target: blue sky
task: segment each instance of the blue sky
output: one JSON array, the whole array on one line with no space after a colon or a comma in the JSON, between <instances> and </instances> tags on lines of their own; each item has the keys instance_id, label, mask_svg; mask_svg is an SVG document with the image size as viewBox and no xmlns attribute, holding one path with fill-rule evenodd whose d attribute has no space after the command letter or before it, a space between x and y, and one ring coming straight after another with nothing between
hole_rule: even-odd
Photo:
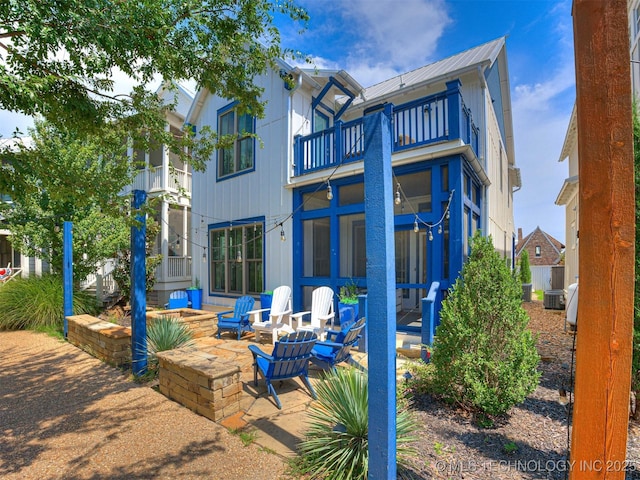
<instances>
[{"instance_id":1,"label":"blue sky","mask_svg":"<svg viewBox=\"0 0 640 480\"><path fill-rule=\"evenodd\" d=\"M568 172L567 162L558 162L575 97L575 86L571 0L329 0L299 0L299 4L307 8L311 18L307 31L300 35L296 26L285 24L281 25L283 45L311 55L319 68L345 68L362 86L369 86L394 75L408 71L502 36L506 36L516 152L516 165L521 169L523 188L514 195L515 224L526 235L538 226L564 243L564 208L555 205L554 201ZM0 111L0 135L7 137L19 126L24 133L31 122L28 118Z\"/></svg>"},{"instance_id":2,"label":"blue sky","mask_svg":"<svg viewBox=\"0 0 640 480\"><path fill-rule=\"evenodd\" d=\"M385 79L460 52L502 36L506 35L516 153L516 164L521 170L523 186L514 196L515 226L522 228L525 236L538 226L564 243L564 207L556 206L554 202L568 172L567 162L558 162L575 97L575 84L571 0L532 0L490 1L474 0L344 0L337 1L301 0L311 16L307 31L300 35L294 27L282 29L283 45L303 52L313 57L318 67L346 69L362 86L369 86Z\"/></svg>"}]
</instances>

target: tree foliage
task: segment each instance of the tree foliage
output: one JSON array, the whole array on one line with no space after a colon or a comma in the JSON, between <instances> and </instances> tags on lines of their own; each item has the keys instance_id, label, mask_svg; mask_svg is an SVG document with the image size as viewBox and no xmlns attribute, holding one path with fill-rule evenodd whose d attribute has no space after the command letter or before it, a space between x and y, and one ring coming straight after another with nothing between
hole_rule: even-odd
<instances>
[{"instance_id":1,"label":"tree foliage","mask_svg":"<svg viewBox=\"0 0 640 480\"><path fill-rule=\"evenodd\" d=\"M131 163L121 159L126 156L126 146L112 138L91 137L91 141L43 122L36 122L31 146L21 146L9 154L5 154L0 169L0 190L9 194L12 202L0 204L0 213L11 232L11 244L25 255L39 257L50 263L55 271L62 271L63 221L73 221L74 277L81 278L94 271L100 260L112 257L126 246L129 240L128 207L127 198L117 195L131 180ZM118 146L107 149L107 145Z\"/></svg>"},{"instance_id":2,"label":"tree foliage","mask_svg":"<svg viewBox=\"0 0 640 480\"><path fill-rule=\"evenodd\" d=\"M523 284L530 284L532 280L532 276L530 266L529 255L527 250L523 249L520 255L519 268L519 272L520 282Z\"/></svg>"},{"instance_id":3,"label":"tree foliage","mask_svg":"<svg viewBox=\"0 0 640 480\"><path fill-rule=\"evenodd\" d=\"M254 80L279 58L284 58L294 53L281 49L279 30L272 25L275 14L286 16L295 21L306 22L307 14L292 1L246 0L152 0L130 1L98 0L6 0L0 3L0 108L42 117L55 126L68 130L101 136L113 129L119 129L119 139L130 137L137 148L147 151L150 138L167 146L198 169L202 168L216 139L212 132L202 132L198 142L190 134L175 138L164 129L167 108L147 86L153 80L162 80L171 84L190 79L213 94L238 101L238 110L261 117L264 112L261 89ZM115 91L115 75L118 70L132 79L138 85L124 95Z\"/></svg>"},{"instance_id":4,"label":"tree foliage","mask_svg":"<svg viewBox=\"0 0 640 480\"><path fill-rule=\"evenodd\" d=\"M490 238L483 238L478 231L473 239L471 254L458 279L442 305L441 322L437 329L431 358L434 366L434 387L446 398L471 409L477 409L489 414L500 414L522 401L538 386L539 374L536 368L539 360L534 339L528 327L528 316L521 306L522 291L520 282L512 277L508 268L494 248Z\"/></svg>"}]
</instances>

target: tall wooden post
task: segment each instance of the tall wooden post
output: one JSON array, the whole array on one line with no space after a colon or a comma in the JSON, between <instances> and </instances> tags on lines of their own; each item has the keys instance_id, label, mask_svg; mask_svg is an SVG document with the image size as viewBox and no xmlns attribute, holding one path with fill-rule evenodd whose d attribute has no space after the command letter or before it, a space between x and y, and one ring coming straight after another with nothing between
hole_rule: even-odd
<instances>
[{"instance_id":1,"label":"tall wooden post","mask_svg":"<svg viewBox=\"0 0 640 480\"><path fill-rule=\"evenodd\" d=\"M631 92L627 6L626 0L573 0L579 164L580 240L580 291L578 307L575 397L570 465L572 479L623 479L628 427L633 324L635 209Z\"/></svg>"},{"instance_id":2,"label":"tall wooden post","mask_svg":"<svg viewBox=\"0 0 640 480\"><path fill-rule=\"evenodd\" d=\"M133 206L135 213L136 224L131 227L131 306L132 328L132 370L135 375L141 375L145 373L147 368L146 310L146 217L143 208L147 195L146 191L133 190Z\"/></svg>"},{"instance_id":3,"label":"tall wooden post","mask_svg":"<svg viewBox=\"0 0 640 480\"><path fill-rule=\"evenodd\" d=\"M395 256L391 154L391 133L388 112L377 111L364 117L364 166L366 243L367 247L367 329L369 368L368 383L369 396L368 403L369 480L395 480L397 472L396 459L396 423L395 312Z\"/></svg>"}]
</instances>

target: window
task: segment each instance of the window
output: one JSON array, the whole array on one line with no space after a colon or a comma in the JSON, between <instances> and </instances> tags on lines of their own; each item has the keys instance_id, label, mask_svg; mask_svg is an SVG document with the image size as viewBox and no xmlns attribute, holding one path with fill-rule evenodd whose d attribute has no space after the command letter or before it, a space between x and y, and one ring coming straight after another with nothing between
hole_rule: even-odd
<instances>
[{"instance_id":1,"label":"window","mask_svg":"<svg viewBox=\"0 0 640 480\"><path fill-rule=\"evenodd\" d=\"M538 245L536 245L535 248L535 255L536 257L540 257L541 255L541 247Z\"/></svg>"},{"instance_id":2,"label":"window","mask_svg":"<svg viewBox=\"0 0 640 480\"><path fill-rule=\"evenodd\" d=\"M305 239L303 265L303 275L307 277L330 277L330 259L331 255L330 240L330 221L328 217L322 217L303 221L303 230Z\"/></svg>"},{"instance_id":3,"label":"window","mask_svg":"<svg viewBox=\"0 0 640 480\"><path fill-rule=\"evenodd\" d=\"M210 291L241 295L250 294L259 294L263 289L263 223L252 223L244 226L227 226L211 229L209 233Z\"/></svg>"},{"instance_id":4,"label":"window","mask_svg":"<svg viewBox=\"0 0 640 480\"><path fill-rule=\"evenodd\" d=\"M235 174L244 171L253 170L254 166L254 139L252 135L255 133L255 125L254 118L247 114L243 114L239 115L231 106L221 110L218 115L218 132L221 137L238 135L232 145L227 148L220 149L218 153L218 176L223 177Z\"/></svg>"},{"instance_id":5,"label":"window","mask_svg":"<svg viewBox=\"0 0 640 480\"><path fill-rule=\"evenodd\" d=\"M314 133L323 131L329 128L329 117L316 110L314 111L313 126L313 131Z\"/></svg>"}]
</instances>

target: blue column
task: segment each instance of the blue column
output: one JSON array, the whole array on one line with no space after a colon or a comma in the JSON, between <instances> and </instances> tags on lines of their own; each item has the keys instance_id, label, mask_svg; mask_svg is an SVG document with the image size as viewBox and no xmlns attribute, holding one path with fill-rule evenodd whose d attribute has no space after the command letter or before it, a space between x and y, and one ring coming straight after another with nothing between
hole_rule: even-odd
<instances>
[{"instance_id":1,"label":"blue column","mask_svg":"<svg viewBox=\"0 0 640 480\"><path fill-rule=\"evenodd\" d=\"M395 321L395 258L392 169L391 164L391 134L389 118L381 110L364 117L364 145L365 223L366 227L368 304L367 308L369 373L368 378L369 400L368 432L369 438L369 479L396 479L396 412Z\"/></svg>"},{"instance_id":2,"label":"blue column","mask_svg":"<svg viewBox=\"0 0 640 480\"><path fill-rule=\"evenodd\" d=\"M147 366L146 316L146 251L145 247L146 239L146 215L140 210L146 200L146 192L141 190L133 190L133 207L135 211L135 223L131 228L131 305L132 327L132 342L131 346L132 356L132 370L135 375L141 375L145 373Z\"/></svg>"},{"instance_id":3,"label":"blue column","mask_svg":"<svg viewBox=\"0 0 640 480\"><path fill-rule=\"evenodd\" d=\"M461 91L460 93L461 84L460 80L457 79L446 83L447 90L446 92L448 104L448 136L449 140L461 138L461 134L463 130L461 123L463 121L461 113Z\"/></svg>"},{"instance_id":4,"label":"blue column","mask_svg":"<svg viewBox=\"0 0 640 480\"><path fill-rule=\"evenodd\" d=\"M63 332L65 339L68 334L68 324L67 317L73 315L73 255L72 232L72 222L66 221L63 224L63 311Z\"/></svg>"}]
</instances>

